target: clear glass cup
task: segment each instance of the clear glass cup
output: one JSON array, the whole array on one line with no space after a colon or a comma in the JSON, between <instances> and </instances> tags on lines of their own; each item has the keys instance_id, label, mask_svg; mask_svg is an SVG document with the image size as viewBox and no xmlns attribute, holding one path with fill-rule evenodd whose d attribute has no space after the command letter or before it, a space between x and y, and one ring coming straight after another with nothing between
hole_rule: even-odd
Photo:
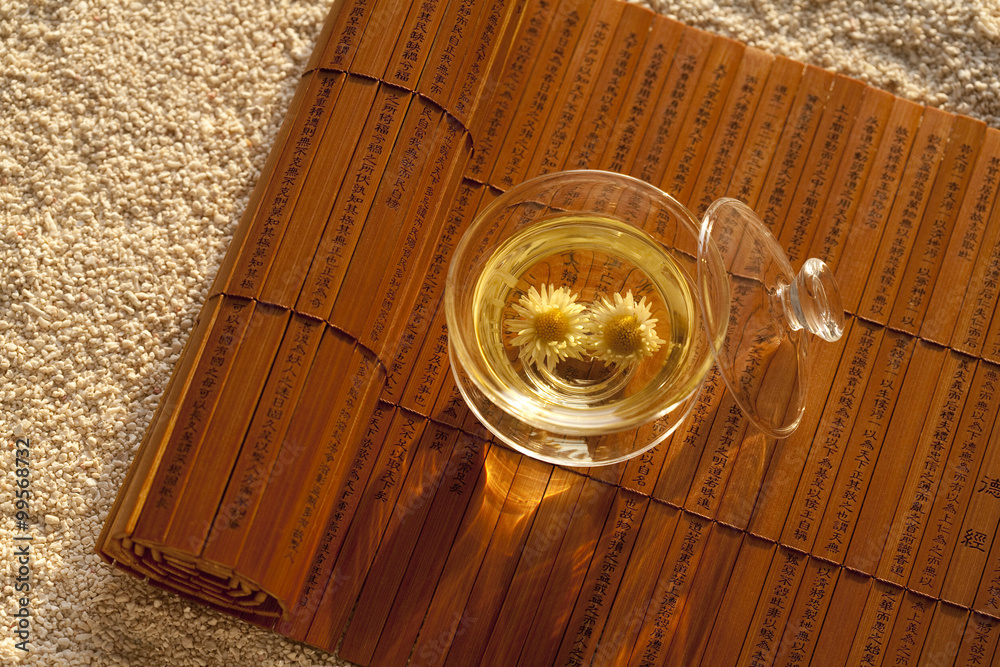
<instances>
[{"instance_id":1,"label":"clear glass cup","mask_svg":"<svg viewBox=\"0 0 1000 667\"><path fill-rule=\"evenodd\" d=\"M777 269L770 255L779 246L747 207L731 199L715 203L701 223L671 196L633 177L602 171L557 172L532 179L504 193L484 209L460 240L449 268L445 294L451 365L461 392L478 419L500 439L520 452L552 463L585 466L608 464L631 458L659 444L685 420L716 360L731 389L751 420L772 435L783 436L799 422L803 401L806 342L798 330L819 330L822 336L839 336L843 317L832 278L824 267L807 278L795 279L781 250ZM770 378L758 378L762 354L779 359ZM739 295L735 308L731 302L732 280Z\"/></svg>"}]
</instances>

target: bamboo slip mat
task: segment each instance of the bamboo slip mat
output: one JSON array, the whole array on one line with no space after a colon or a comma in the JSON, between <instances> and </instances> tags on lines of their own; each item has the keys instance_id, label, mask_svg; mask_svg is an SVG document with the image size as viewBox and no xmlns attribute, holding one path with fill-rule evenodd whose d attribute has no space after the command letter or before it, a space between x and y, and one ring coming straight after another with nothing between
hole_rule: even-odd
<instances>
[{"instance_id":1,"label":"bamboo slip mat","mask_svg":"<svg viewBox=\"0 0 1000 667\"><path fill-rule=\"evenodd\" d=\"M690 28L616 0L342 0L335 5L202 313L100 538L99 551L112 563L159 586L363 664L546 665L996 665L1000 619L1000 431L1000 317L995 317L1000 275L1000 132L968 118L921 106L851 80ZM593 469L563 469L520 456L494 442L463 406L450 374L441 293L450 252L476 212L501 191L535 174L574 167L628 172L662 187L699 214L711 200L728 194L746 201L769 223L796 266L816 255L835 268L851 318L839 344L813 345L811 401L796 434L777 442L754 433L718 381L708 382L690 419L662 445L629 463Z\"/></svg>"}]
</instances>

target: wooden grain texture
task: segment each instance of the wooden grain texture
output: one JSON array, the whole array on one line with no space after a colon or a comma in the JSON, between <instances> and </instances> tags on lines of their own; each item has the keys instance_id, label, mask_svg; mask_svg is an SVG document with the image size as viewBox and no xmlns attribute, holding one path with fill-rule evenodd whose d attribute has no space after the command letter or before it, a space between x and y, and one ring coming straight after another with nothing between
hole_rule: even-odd
<instances>
[{"instance_id":1,"label":"wooden grain texture","mask_svg":"<svg viewBox=\"0 0 1000 667\"><path fill-rule=\"evenodd\" d=\"M789 214L789 206L809 158L823 110L826 105L834 78L831 72L810 66L803 73L787 116L784 129L776 149L772 167L763 186L756 208L761 218L777 238Z\"/></svg>"},{"instance_id":2,"label":"wooden grain texture","mask_svg":"<svg viewBox=\"0 0 1000 667\"><path fill-rule=\"evenodd\" d=\"M730 87L735 77L746 46L733 40L716 39L705 61L701 75L693 91L691 105L680 126L678 139L666 162L664 176L657 185L674 196L681 203L687 204L697 176L707 153L711 139L718 125Z\"/></svg>"},{"instance_id":3,"label":"wooden grain texture","mask_svg":"<svg viewBox=\"0 0 1000 667\"><path fill-rule=\"evenodd\" d=\"M781 629L787 622L792 609L792 602L804 575L808 556L798 551L781 548L776 551L762 586L760 597L737 663L741 665L760 664L768 664L774 661L776 652L780 645Z\"/></svg>"},{"instance_id":4,"label":"wooden grain texture","mask_svg":"<svg viewBox=\"0 0 1000 667\"><path fill-rule=\"evenodd\" d=\"M901 385L899 397L885 436L884 444L872 461L871 481L858 512L855 530L856 537L851 540L843 562L846 567L865 572L873 572L883 554L887 537L891 532L895 510L899 504L902 487L911 469L918 437L924 427L933 393L927 391L927 387L934 386L939 380L944 357L944 349L918 341L905 375L897 380Z\"/></svg>"},{"instance_id":5,"label":"wooden grain texture","mask_svg":"<svg viewBox=\"0 0 1000 667\"><path fill-rule=\"evenodd\" d=\"M702 558L709 549L707 545L712 542L712 533L726 528L694 515L686 514L679 518L670 546L667 550L658 575L656 587L640 629L638 640L634 645L629 665L649 665L663 663L669 655L669 648L683 627L687 625L687 619L697 601L693 599L691 592L698 571L704 566L709 568L720 567L720 562L703 563Z\"/></svg>"},{"instance_id":6,"label":"wooden grain texture","mask_svg":"<svg viewBox=\"0 0 1000 667\"><path fill-rule=\"evenodd\" d=\"M951 663L959 651L968 615L967 611L938 600L935 608L917 664Z\"/></svg>"},{"instance_id":7,"label":"wooden grain texture","mask_svg":"<svg viewBox=\"0 0 1000 667\"><path fill-rule=\"evenodd\" d=\"M829 604L825 611L823 622L823 630L818 635L813 656L817 659L833 664L840 665L857 664L847 661L857 633L866 631L860 624L867 601L876 582L867 576L846 569L841 572L836 584L831 592ZM826 628L837 628L832 633Z\"/></svg>"},{"instance_id":8,"label":"wooden grain texture","mask_svg":"<svg viewBox=\"0 0 1000 667\"><path fill-rule=\"evenodd\" d=\"M634 4L626 4L612 39L612 46L609 50L594 84L591 100L582 119L564 165L566 169L591 169L596 167L611 137L611 129L616 123L626 99L625 90L635 73L655 16L645 7Z\"/></svg>"},{"instance_id":9,"label":"wooden grain texture","mask_svg":"<svg viewBox=\"0 0 1000 667\"><path fill-rule=\"evenodd\" d=\"M673 667L701 663L711 644L709 627L721 627L722 601L731 587L739 589L744 583L735 577L736 560L744 541L744 534L738 530L721 527L711 534L706 546L706 554L691 586L690 597L693 605L687 615L687 622L682 623L674 633L664 664Z\"/></svg>"},{"instance_id":10,"label":"wooden grain texture","mask_svg":"<svg viewBox=\"0 0 1000 667\"><path fill-rule=\"evenodd\" d=\"M935 606L934 601L906 590L896 613L896 617L890 634L884 645L883 664L917 665L929 629Z\"/></svg>"},{"instance_id":11,"label":"wooden grain texture","mask_svg":"<svg viewBox=\"0 0 1000 667\"><path fill-rule=\"evenodd\" d=\"M848 139L848 146L842 157L828 195L822 207L822 212L809 250L804 256L819 258L835 270L838 266L866 185L871 182L869 176L872 171L876 153L880 146L894 102L892 95L874 88L866 87ZM867 268L859 266L859 274Z\"/></svg>"},{"instance_id":12,"label":"wooden grain texture","mask_svg":"<svg viewBox=\"0 0 1000 667\"><path fill-rule=\"evenodd\" d=\"M688 197L690 210L699 217L709 205L725 193L745 140L753 124L753 118L774 60L774 56L758 49L748 48L744 52L719 118L719 131L712 133L711 143L707 149L705 167L699 171L691 193Z\"/></svg>"},{"instance_id":13,"label":"wooden grain texture","mask_svg":"<svg viewBox=\"0 0 1000 667\"><path fill-rule=\"evenodd\" d=\"M653 22L641 57L629 88L625 93L620 115L612 125L611 132L599 168L624 173L633 171L632 166L650 124L655 120L654 105L662 96L669 72L674 71L673 64L682 36L687 32L681 23L658 18Z\"/></svg>"},{"instance_id":14,"label":"wooden grain texture","mask_svg":"<svg viewBox=\"0 0 1000 667\"><path fill-rule=\"evenodd\" d=\"M781 633L781 638L774 652L773 665L809 665L816 650L816 646L831 600L832 594L839 580L841 570L826 562L811 557L806 565L797 589L793 596L793 602L788 618Z\"/></svg>"},{"instance_id":15,"label":"wooden grain texture","mask_svg":"<svg viewBox=\"0 0 1000 667\"><path fill-rule=\"evenodd\" d=\"M997 501L997 485L994 480L1000 479L1000 463L997 459L1000 448L997 443L1000 433L994 416L989 433L985 449L982 462L977 473L970 472L969 478L973 485L961 525L957 530L960 542L949 565L941 593L941 598L965 607L971 607L974 601L976 590L980 586L990 550L995 538L993 527L1000 524L1000 505ZM994 375L997 369L991 367L991 371Z\"/></svg>"},{"instance_id":16,"label":"wooden grain texture","mask_svg":"<svg viewBox=\"0 0 1000 667\"><path fill-rule=\"evenodd\" d=\"M905 199L897 197L911 151L924 111L922 106L896 97L887 118L883 137L871 163L871 169L866 180L869 185L863 190L837 265L837 276L845 309L857 313L862 293L872 271L872 261L881 246L882 235L894 205L904 206Z\"/></svg>"},{"instance_id":17,"label":"wooden grain texture","mask_svg":"<svg viewBox=\"0 0 1000 667\"><path fill-rule=\"evenodd\" d=\"M680 511L661 503L649 503L645 510L644 524L647 520L656 529L640 531L628 569L624 571L622 582L612 608L606 625L599 637L599 644L592 664L599 665L619 664L627 661L640 634L643 619L657 593L657 579L647 574L660 566L674 536Z\"/></svg>"},{"instance_id":18,"label":"wooden grain texture","mask_svg":"<svg viewBox=\"0 0 1000 667\"><path fill-rule=\"evenodd\" d=\"M726 195L740 200L754 208L758 199L786 123L788 115L805 68L802 64L779 56L772 65L748 135L736 166L732 173Z\"/></svg>"},{"instance_id":19,"label":"wooden grain texture","mask_svg":"<svg viewBox=\"0 0 1000 667\"><path fill-rule=\"evenodd\" d=\"M858 419L860 404L872 374L875 353L882 339L883 330L860 320L854 320L853 327L845 334L846 344L835 383L831 392L832 400L828 399L805 464L804 472L792 501L782 533L781 542L811 552L814 544L820 523L832 496L835 479L845 455L847 441Z\"/></svg>"},{"instance_id":20,"label":"wooden grain texture","mask_svg":"<svg viewBox=\"0 0 1000 667\"><path fill-rule=\"evenodd\" d=\"M876 581L872 587L860 618L859 626L854 638L846 664L874 664L883 658L883 652L890 631L897 617L902 599L904 594L902 590L884 582Z\"/></svg>"},{"instance_id":21,"label":"wooden grain texture","mask_svg":"<svg viewBox=\"0 0 1000 667\"><path fill-rule=\"evenodd\" d=\"M612 602L616 597L633 550L650 501L626 491L621 491L615 497L581 588L564 634L554 659L560 664L582 665L591 663L611 611Z\"/></svg>"},{"instance_id":22,"label":"wooden grain texture","mask_svg":"<svg viewBox=\"0 0 1000 667\"><path fill-rule=\"evenodd\" d=\"M785 250L793 266L798 268L806 258L804 254L811 244L820 222L820 215L832 188L837 169L849 146L848 139L859 112L859 108L865 88L859 81L842 76L836 76L831 87L805 166L786 216L781 221L780 244Z\"/></svg>"},{"instance_id":23,"label":"wooden grain texture","mask_svg":"<svg viewBox=\"0 0 1000 667\"><path fill-rule=\"evenodd\" d=\"M994 206L992 217L983 237L983 246L977 256L975 265L952 340L953 347L995 362L997 357L996 328L993 323L998 294L998 278L1000 278L1000 236L994 231L1000 221L1000 207Z\"/></svg>"},{"instance_id":24,"label":"wooden grain texture","mask_svg":"<svg viewBox=\"0 0 1000 667\"><path fill-rule=\"evenodd\" d=\"M707 665L734 665L741 654L743 646L748 637L760 595L765 585L766 577L777 548L773 542L757 539L749 536L744 538L730 578L732 584L727 587L701 663Z\"/></svg>"},{"instance_id":25,"label":"wooden grain texture","mask_svg":"<svg viewBox=\"0 0 1000 667\"><path fill-rule=\"evenodd\" d=\"M444 221L444 225L431 257L431 263L421 281L413 281L420 286L402 329L402 334L387 367L386 385L382 396L428 417L436 392L435 387L442 375L446 344L441 303L448 263L459 240L470 223L483 195L483 188L466 180L460 182L452 207Z\"/></svg>"},{"instance_id":26,"label":"wooden grain texture","mask_svg":"<svg viewBox=\"0 0 1000 667\"><path fill-rule=\"evenodd\" d=\"M383 135L377 129L386 125L385 111L396 106L400 93L381 87L374 81L354 77L345 86L345 100L373 109L356 143L341 141L335 129L324 135L328 144L337 149L324 151L317 165L318 177L307 182L308 189L302 206L295 211L302 230L293 237L286 237L279 245L272 270L262 285L260 299L287 308L294 306L300 295L306 275L317 256L322 260L327 256L320 249L326 236L341 235L343 247L349 249L358 230L345 216L346 202L352 195L356 196L355 186L363 174L384 170L386 161L378 156L376 147L383 143ZM357 120L357 116L338 105L331 119L334 127ZM323 192L339 192L339 201L331 208L331 202L323 196ZM387 133L390 140L398 130L397 123L390 126L392 134ZM331 272L337 269L327 260L323 266Z\"/></svg>"},{"instance_id":27,"label":"wooden grain texture","mask_svg":"<svg viewBox=\"0 0 1000 667\"><path fill-rule=\"evenodd\" d=\"M918 331L918 324L926 314L930 296L935 285L943 280L940 271L944 259L947 239L951 237L960 215L960 204L968 190L975 162L980 152L986 129L983 123L967 117L956 117L948 144L923 217L919 223L911 254L901 281L889 321L889 325L915 335Z\"/></svg>"},{"instance_id":28,"label":"wooden grain texture","mask_svg":"<svg viewBox=\"0 0 1000 667\"><path fill-rule=\"evenodd\" d=\"M506 595L481 660L484 665L502 666L516 664L530 629L529 620L540 610L543 593L549 579L558 575L555 556L566 538L576 504L587 499L582 494L587 478L567 470L556 468L553 472L529 535L519 556L513 582ZM669 529L661 532L669 537Z\"/></svg>"},{"instance_id":29,"label":"wooden grain texture","mask_svg":"<svg viewBox=\"0 0 1000 667\"><path fill-rule=\"evenodd\" d=\"M919 221L923 218L950 135L954 117L950 114L926 108L911 148L912 156L907 162L892 209L881 236L869 276L856 311L858 315L886 325L898 291L903 272L915 243Z\"/></svg>"},{"instance_id":30,"label":"wooden grain texture","mask_svg":"<svg viewBox=\"0 0 1000 667\"><path fill-rule=\"evenodd\" d=\"M103 531L97 548L106 559L159 587L365 665L996 665L1000 615L1000 318L1000 131L970 118L928 108L844 77L689 27L618 0L343 0L331 12L204 306ZM813 344L807 410L797 433L782 440L764 437L743 417L719 376L710 375L688 419L657 447L627 462L596 469L562 468L523 457L495 441L462 400L449 366L443 291L450 258L466 227L498 194L535 174L578 167L616 170L661 186L698 213L719 196L737 197L756 209L797 267L814 255L835 268L849 316L838 344Z\"/></svg>"},{"instance_id":31,"label":"wooden grain texture","mask_svg":"<svg viewBox=\"0 0 1000 667\"><path fill-rule=\"evenodd\" d=\"M983 277L983 290L976 302L976 312L987 311L991 306L995 311L997 304L997 285L1000 279L1000 244L996 244L991 250ZM982 354L982 358L994 363L1000 363L1000 319L992 317L980 348ZM974 320L973 326L969 331L969 336L974 338L977 325ZM985 322L987 316L983 313L981 321Z\"/></svg>"},{"instance_id":32,"label":"wooden grain texture","mask_svg":"<svg viewBox=\"0 0 1000 667\"><path fill-rule=\"evenodd\" d=\"M960 526L975 488L980 468L998 410L1000 395L997 390L998 368L982 361L973 376L964 410L957 427L955 439L944 464L941 485L928 514L928 523L915 558L913 570L910 575L909 588L936 598L939 594L951 559L956 549L981 547L984 537L973 528L967 533L959 533Z\"/></svg>"},{"instance_id":33,"label":"wooden grain texture","mask_svg":"<svg viewBox=\"0 0 1000 667\"><path fill-rule=\"evenodd\" d=\"M995 659L998 640L997 626L998 620L973 614L968 619L962 639L961 646L955 660L955 665L971 665L992 663Z\"/></svg>"},{"instance_id":34,"label":"wooden grain texture","mask_svg":"<svg viewBox=\"0 0 1000 667\"><path fill-rule=\"evenodd\" d=\"M885 544L877 571L879 577L900 585L907 581L913 566L915 554L927 524L929 504L939 490L944 470L944 464L953 443L958 424L966 402L975 366L974 360L950 351L944 361L931 402L927 409L927 418L912 455L912 462L890 526L885 535Z\"/></svg>"},{"instance_id":35,"label":"wooden grain texture","mask_svg":"<svg viewBox=\"0 0 1000 667\"><path fill-rule=\"evenodd\" d=\"M427 433L427 445L422 450L423 456L415 461L407 476L399 499L394 507L377 552L367 575L365 584L359 596L355 619L340 648L340 654L358 662L368 662L382 630L393 600L435 498L441 488L448 480L449 463L457 441L458 432L446 426L437 426Z\"/></svg>"},{"instance_id":36,"label":"wooden grain texture","mask_svg":"<svg viewBox=\"0 0 1000 667\"><path fill-rule=\"evenodd\" d=\"M548 95L552 97L552 103L527 106L523 117L513 125L491 175L491 182L505 190L526 177L562 169L588 106L588 102L611 46L616 26L625 9L624 3L587 3L586 21L575 26L563 52L554 60L550 55L549 64L558 63L558 67L548 69L546 74L559 84ZM562 47L558 41L555 48Z\"/></svg>"},{"instance_id":37,"label":"wooden grain texture","mask_svg":"<svg viewBox=\"0 0 1000 667\"><path fill-rule=\"evenodd\" d=\"M823 412L822 408L829 400L837 400L834 392L835 380L844 350L850 336L846 334L834 344L815 347L811 358L810 379L808 398L811 408L807 410L798 429L789 437L775 442L772 457L758 489L754 491L752 504L745 496L743 501L752 511L748 531L757 536L777 542L791 510L793 499L799 486L807 483L804 470L814 448L818 450L821 443L815 440ZM853 325L847 321L847 332ZM812 507L813 515L818 507Z\"/></svg>"},{"instance_id":38,"label":"wooden grain texture","mask_svg":"<svg viewBox=\"0 0 1000 667\"><path fill-rule=\"evenodd\" d=\"M518 561L536 519L538 508L552 477L552 467L528 458L522 458L516 476L501 510L501 515L465 606L464 617L470 620L466 627L459 626L447 643L447 655L438 660L436 664L462 665L482 663L487 644L492 634L504 600L497 592L510 590ZM445 598L444 603L450 608L454 600Z\"/></svg>"},{"instance_id":39,"label":"wooden grain texture","mask_svg":"<svg viewBox=\"0 0 1000 667\"><path fill-rule=\"evenodd\" d=\"M655 104L645 132L642 136L630 173L648 182L656 184L660 182L671 150L681 135L681 124L691 104L696 85L706 64L713 42L712 36L702 31L690 27L684 28L659 95L655 100Z\"/></svg>"},{"instance_id":40,"label":"wooden grain texture","mask_svg":"<svg viewBox=\"0 0 1000 667\"><path fill-rule=\"evenodd\" d=\"M531 619L524 619L529 629L516 663L520 665L554 664L563 637L570 627L569 623L577 598L582 592L586 575L599 543L601 532L609 516L616 495L613 487L588 478L570 518L566 533L558 547L548 556L553 562L551 575L544 585L538 608Z\"/></svg>"},{"instance_id":41,"label":"wooden grain texture","mask_svg":"<svg viewBox=\"0 0 1000 667\"><path fill-rule=\"evenodd\" d=\"M819 525L812 553L839 563L843 562L857 527L858 517L871 483L875 464L884 445L892 414L897 406L903 383L913 353L914 339L889 331L882 340L873 364L873 370L858 409L858 418L844 447L842 462L832 486L830 499ZM877 536L861 535L861 539L870 540Z\"/></svg>"},{"instance_id":42,"label":"wooden grain texture","mask_svg":"<svg viewBox=\"0 0 1000 667\"><path fill-rule=\"evenodd\" d=\"M991 217L1000 184L1000 130L988 128L974 166L966 196L959 207L959 220L963 222L952 233L947 244L940 271L947 279L936 282L930 295L928 308L920 327L921 336L938 343L947 345L951 342L957 319L970 283L976 260L988 229L992 229Z\"/></svg>"}]
</instances>

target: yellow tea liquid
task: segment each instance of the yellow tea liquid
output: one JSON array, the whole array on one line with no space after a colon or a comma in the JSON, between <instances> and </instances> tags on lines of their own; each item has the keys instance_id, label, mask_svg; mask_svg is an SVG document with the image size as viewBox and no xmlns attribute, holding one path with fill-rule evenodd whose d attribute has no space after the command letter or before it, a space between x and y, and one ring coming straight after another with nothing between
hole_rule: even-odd
<instances>
[{"instance_id":1,"label":"yellow tea liquid","mask_svg":"<svg viewBox=\"0 0 1000 667\"><path fill-rule=\"evenodd\" d=\"M689 284L693 284L694 275L687 276L666 248L643 231L609 218L568 214L551 216L510 237L489 258L474 289L473 301L476 342L493 376L492 381L511 397L512 414L530 424L534 415L552 405L605 412L611 425L618 419L626 429L640 403L649 400L649 392L656 392L664 406L678 402L691 393L694 373L683 372L686 364L697 363L692 353L693 327L698 325L697 306ZM550 371L519 357L519 348L510 341L514 336L506 322L519 316L513 308L532 286L540 291L543 285L568 288L585 306L631 292L636 303L644 297L650 308L657 337L665 341L651 356L635 364L621 366L586 357L561 361ZM570 422L565 431L586 434ZM690 260L688 274L695 267Z\"/></svg>"}]
</instances>

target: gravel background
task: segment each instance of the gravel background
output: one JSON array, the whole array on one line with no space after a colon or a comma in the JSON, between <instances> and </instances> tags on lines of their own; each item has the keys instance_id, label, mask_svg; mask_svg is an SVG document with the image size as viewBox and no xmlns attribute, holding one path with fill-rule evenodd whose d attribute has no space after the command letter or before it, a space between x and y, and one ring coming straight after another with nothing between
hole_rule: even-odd
<instances>
[{"instance_id":1,"label":"gravel background","mask_svg":"<svg viewBox=\"0 0 1000 667\"><path fill-rule=\"evenodd\" d=\"M329 5L327 0L126 1L0 0L0 427L4 476L0 477L0 591L0 663L7 665L333 665L346 663L162 593L108 567L94 553L94 543L241 214ZM921 102L974 116L1000 128L1000 7L995 0L830 1L648 2L663 12L691 24L844 73ZM20 436L31 440L31 640L28 654L14 648L14 535L24 534L14 520L14 440Z\"/></svg>"}]
</instances>

